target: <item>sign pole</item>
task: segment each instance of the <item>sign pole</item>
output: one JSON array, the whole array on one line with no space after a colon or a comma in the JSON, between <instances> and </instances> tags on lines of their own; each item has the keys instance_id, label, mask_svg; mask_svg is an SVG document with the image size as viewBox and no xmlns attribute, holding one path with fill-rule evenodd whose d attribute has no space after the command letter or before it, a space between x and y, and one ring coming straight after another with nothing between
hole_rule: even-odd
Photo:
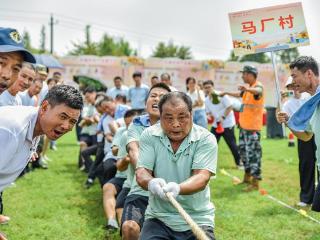
<instances>
[{"instance_id":1,"label":"sign pole","mask_svg":"<svg viewBox=\"0 0 320 240\"><path fill-rule=\"evenodd\" d=\"M276 60L276 55L275 57L274 51L271 51L271 55L274 72L275 78L276 91L277 97L277 108L281 111L282 106L281 99L280 86L278 76ZM282 129L283 137L286 137L286 130L285 125L284 123L280 125L282 125Z\"/></svg>"}]
</instances>

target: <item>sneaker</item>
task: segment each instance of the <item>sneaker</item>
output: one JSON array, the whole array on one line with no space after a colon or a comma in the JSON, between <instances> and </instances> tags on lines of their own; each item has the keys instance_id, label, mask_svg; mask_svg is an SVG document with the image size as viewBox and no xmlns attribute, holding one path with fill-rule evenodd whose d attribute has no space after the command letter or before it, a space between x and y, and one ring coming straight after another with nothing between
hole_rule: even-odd
<instances>
[{"instance_id":1,"label":"sneaker","mask_svg":"<svg viewBox=\"0 0 320 240\"><path fill-rule=\"evenodd\" d=\"M94 183L92 179L88 178L84 185L85 188L88 189L92 187Z\"/></svg>"},{"instance_id":2,"label":"sneaker","mask_svg":"<svg viewBox=\"0 0 320 240\"><path fill-rule=\"evenodd\" d=\"M114 232L116 232L119 228L118 222L114 219L112 219L108 220L108 221L105 228L109 231Z\"/></svg>"},{"instance_id":3,"label":"sneaker","mask_svg":"<svg viewBox=\"0 0 320 240\"><path fill-rule=\"evenodd\" d=\"M46 155L43 155L43 160L47 162L49 162L53 160L51 159Z\"/></svg>"},{"instance_id":4,"label":"sneaker","mask_svg":"<svg viewBox=\"0 0 320 240\"><path fill-rule=\"evenodd\" d=\"M58 150L56 146L54 145L49 147L51 148L50 149L54 151L57 151Z\"/></svg>"},{"instance_id":5,"label":"sneaker","mask_svg":"<svg viewBox=\"0 0 320 240\"><path fill-rule=\"evenodd\" d=\"M10 221L10 217L4 215L0 215L0 224L6 224Z\"/></svg>"},{"instance_id":6,"label":"sneaker","mask_svg":"<svg viewBox=\"0 0 320 240\"><path fill-rule=\"evenodd\" d=\"M239 170L244 170L244 166L242 165L236 165L236 168Z\"/></svg>"},{"instance_id":7,"label":"sneaker","mask_svg":"<svg viewBox=\"0 0 320 240\"><path fill-rule=\"evenodd\" d=\"M299 201L301 202L296 203L296 206L301 208L305 208L310 207L310 204L308 204L304 202L303 202Z\"/></svg>"},{"instance_id":8,"label":"sneaker","mask_svg":"<svg viewBox=\"0 0 320 240\"><path fill-rule=\"evenodd\" d=\"M86 169L84 165L83 165L78 169L81 171L85 171Z\"/></svg>"}]
</instances>

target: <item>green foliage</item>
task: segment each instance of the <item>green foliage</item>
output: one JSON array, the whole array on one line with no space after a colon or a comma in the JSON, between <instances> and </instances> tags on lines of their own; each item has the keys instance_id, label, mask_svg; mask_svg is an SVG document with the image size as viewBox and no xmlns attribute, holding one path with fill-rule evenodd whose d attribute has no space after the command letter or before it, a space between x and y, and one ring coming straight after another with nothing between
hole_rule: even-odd
<instances>
[{"instance_id":1,"label":"green foliage","mask_svg":"<svg viewBox=\"0 0 320 240\"><path fill-rule=\"evenodd\" d=\"M233 49L230 53L229 59L226 61L230 61L247 62L251 62L266 63L270 63L271 61L270 57L265 53L250 54L242 56L236 56L235 57L234 52Z\"/></svg>"},{"instance_id":2,"label":"green foliage","mask_svg":"<svg viewBox=\"0 0 320 240\"><path fill-rule=\"evenodd\" d=\"M227 61L235 61L235 62L239 61L240 57L235 55L233 49L230 53L230 55Z\"/></svg>"},{"instance_id":3,"label":"green foliage","mask_svg":"<svg viewBox=\"0 0 320 240\"><path fill-rule=\"evenodd\" d=\"M79 75L81 76L75 76L73 77L75 82L77 82L79 85L80 90L83 90L88 87L92 87L96 89L96 91L106 91L107 88L103 83L96 79L89 77Z\"/></svg>"},{"instance_id":4,"label":"green foliage","mask_svg":"<svg viewBox=\"0 0 320 240\"><path fill-rule=\"evenodd\" d=\"M31 45L32 39L31 41L31 37L28 31L26 30L25 29L22 35L23 42L26 49L30 51L31 53L35 54L39 54L48 53L45 49L45 30L44 26L42 26L40 34L40 49L35 48Z\"/></svg>"},{"instance_id":5,"label":"green foliage","mask_svg":"<svg viewBox=\"0 0 320 240\"><path fill-rule=\"evenodd\" d=\"M101 188L97 182L89 191L82 188L87 175L77 169L79 147L76 143L75 133L71 132L58 141L58 151L49 151L49 156L53 161L49 162L49 170L37 170L19 179L16 183L16 187L5 190L4 195L5 214L11 217L10 225L0 226L0 231L6 233L10 239L15 240L26 239L30 240L49 239L55 240L66 239L70 240L89 239L107 239L120 240L119 234L107 235L103 227L106 222L103 212ZM234 168L234 163L231 153L222 139L219 144L219 154L217 178L210 181L211 199L216 208L215 215L215 232L217 239L226 240L249 240L288 239L292 240L309 239L320 239L320 230L317 224L302 216L272 201L256 192L246 193L242 191L243 185L233 186L231 178L223 175L219 172L222 168L241 179L244 172ZM263 158L262 171L263 179L260 184L271 195L291 205L297 202L299 197L298 157L296 148L288 148L286 139L282 140L266 139L262 137ZM320 215L316 212L307 211L313 218L320 219Z\"/></svg>"},{"instance_id":6,"label":"green foliage","mask_svg":"<svg viewBox=\"0 0 320 240\"><path fill-rule=\"evenodd\" d=\"M31 51L32 49L31 42L31 38L29 32L26 30L25 29L22 35L22 38L24 46L27 50Z\"/></svg>"},{"instance_id":7,"label":"green foliage","mask_svg":"<svg viewBox=\"0 0 320 240\"><path fill-rule=\"evenodd\" d=\"M298 48L290 48L292 49L288 49L277 51L276 54L277 58L284 64L288 64L292 62L297 58L298 58L300 54L299 53Z\"/></svg>"},{"instance_id":8,"label":"green foliage","mask_svg":"<svg viewBox=\"0 0 320 240\"><path fill-rule=\"evenodd\" d=\"M270 63L271 61L270 57L266 54L268 53L259 53L255 54L251 54L247 55L241 57L240 62L246 62L250 61L251 62L266 63Z\"/></svg>"},{"instance_id":9,"label":"green foliage","mask_svg":"<svg viewBox=\"0 0 320 240\"><path fill-rule=\"evenodd\" d=\"M86 55L109 56L129 56L134 55L134 51L131 47L129 43L122 38L120 38L117 40L107 34L104 34L101 39L97 42L91 42L90 25L86 26L85 34L86 38L85 42L81 43L77 43L73 42L73 48L69 53L69 54L74 55Z\"/></svg>"},{"instance_id":10,"label":"green foliage","mask_svg":"<svg viewBox=\"0 0 320 240\"><path fill-rule=\"evenodd\" d=\"M173 45L175 44L171 41L169 41L168 44L167 44L163 42L159 42L152 54L152 57L167 58L171 57L175 58L186 59L192 59L192 54L190 48L191 47L181 46Z\"/></svg>"}]
</instances>

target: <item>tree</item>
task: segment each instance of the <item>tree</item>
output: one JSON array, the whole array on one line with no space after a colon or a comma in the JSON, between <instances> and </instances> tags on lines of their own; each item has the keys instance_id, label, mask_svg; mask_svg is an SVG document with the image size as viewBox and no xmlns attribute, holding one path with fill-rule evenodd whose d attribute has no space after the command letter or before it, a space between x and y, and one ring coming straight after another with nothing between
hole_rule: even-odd
<instances>
[{"instance_id":1,"label":"tree","mask_svg":"<svg viewBox=\"0 0 320 240\"><path fill-rule=\"evenodd\" d=\"M85 42L81 43L73 43L74 49L70 51L71 56L72 55L86 55L109 56L130 56L134 54L135 53L134 49L132 49L129 43L122 38L121 38L117 40L107 34L104 34L101 39L97 42L91 42L90 26L88 25L85 30L85 35L86 39Z\"/></svg>"},{"instance_id":2,"label":"tree","mask_svg":"<svg viewBox=\"0 0 320 240\"><path fill-rule=\"evenodd\" d=\"M288 49L277 51L276 54L277 58L283 63L286 64L290 63L296 59L300 55L298 49L299 48L290 48L292 49Z\"/></svg>"},{"instance_id":3,"label":"tree","mask_svg":"<svg viewBox=\"0 0 320 240\"><path fill-rule=\"evenodd\" d=\"M245 62L249 61L251 62L266 63L270 63L271 61L270 57L265 53L255 53L257 54L252 54L246 55L241 57L240 62Z\"/></svg>"},{"instance_id":4,"label":"tree","mask_svg":"<svg viewBox=\"0 0 320 240\"><path fill-rule=\"evenodd\" d=\"M235 55L233 49L230 53L229 59L226 61L239 61L240 57Z\"/></svg>"},{"instance_id":5,"label":"tree","mask_svg":"<svg viewBox=\"0 0 320 240\"><path fill-rule=\"evenodd\" d=\"M72 43L74 48L74 49L70 51L70 54L73 55L98 55L96 44L92 43L91 40L90 25L87 25L85 28L85 42L81 43Z\"/></svg>"},{"instance_id":6,"label":"tree","mask_svg":"<svg viewBox=\"0 0 320 240\"><path fill-rule=\"evenodd\" d=\"M182 59L191 59L192 57L190 47L182 46L178 47L180 46L174 45L175 44L171 41L169 41L168 44L167 44L163 42L159 42L154 51L153 52L152 56L155 57L163 58L174 57Z\"/></svg>"},{"instance_id":7,"label":"tree","mask_svg":"<svg viewBox=\"0 0 320 240\"><path fill-rule=\"evenodd\" d=\"M268 63L272 62L271 61L270 57L265 53L261 53L251 54L240 56L235 56L234 51L232 50L229 57L228 61L248 62Z\"/></svg>"},{"instance_id":8,"label":"tree","mask_svg":"<svg viewBox=\"0 0 320 240\"><path fill-rule=\"evenodd\" d=\"M27 50L32 51L31 40L31 38L29 32L26 30L25 29L22 35L22 38L24 46Z\"/></svg>"},{"instance_id":9,"label":"tree","mask_svg":"<svg viewBox=\"0 0 320 240\"><path fill-rule=\"evenodd\" d=\"M39 53L45 53L46 51L46 30L44 25L43 24L40 32L40 46Z\"/></svg>"}]
</instances>

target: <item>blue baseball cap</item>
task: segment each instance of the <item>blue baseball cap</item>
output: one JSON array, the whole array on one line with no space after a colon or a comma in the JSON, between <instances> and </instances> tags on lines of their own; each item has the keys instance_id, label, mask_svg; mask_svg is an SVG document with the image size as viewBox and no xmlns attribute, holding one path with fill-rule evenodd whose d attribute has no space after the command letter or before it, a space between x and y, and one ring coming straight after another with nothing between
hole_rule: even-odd
<instances>
[{"instance_id":1,"label":"blue baseball cap","mask_svg":"<svg viewBox=\"0 0 320 240\"><path fill-rule=\"evenodd\" d=\"M36 63L36 59L35 58L29 51L25 49L22 39L20 35L16 29L0 27L0 53L19 52L21 52L23 56L25 62Z\"/></svg>"}]
</instances>

